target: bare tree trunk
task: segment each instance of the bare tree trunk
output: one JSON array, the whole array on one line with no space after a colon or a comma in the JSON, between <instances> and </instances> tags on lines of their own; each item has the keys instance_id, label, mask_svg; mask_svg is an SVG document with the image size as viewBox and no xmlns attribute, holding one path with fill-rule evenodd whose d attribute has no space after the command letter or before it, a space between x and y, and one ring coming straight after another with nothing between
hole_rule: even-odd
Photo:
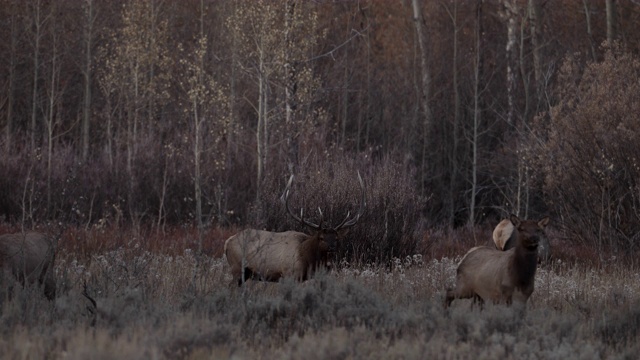
<instances>
[{"instance_id":1,"label":"bare tree trunk","mask_svg":"<svg viewBox=\"0 0 640 360\"><path fill-rule=\"evenodd\" d=\"M52 34L51 48L52 47L51 70L48 93L48 107L44 121L46 133L47 157L47 211L51 210L51 185L52 163L52 154L54 125L54 117L58 94L59 66L57 59L58 55L58 40L55 27L51 30Z\"/></svg>"},{"instance_id":2,"label":"bare tree trunk","mask_svg":"<svg viewBox=\"0 0 640 360\"><path fill-rule=\"evenodd\" d=\"M454 226L455 216L455 210L456 196L455 191L458 179L458 168L459 128L461 121L461 103L457 65L458 61L458 19L457 0L453 0L453 11L446 8L452 22L453 28L453 48L452 71L452 82L454 98L454 116L452 130L452 143L450 159L450 180L448 186L448 193L449 203L448 208L449 212L448 217L449 226Z\"/></svg>"},{"instance_id":3,"label":"bare tree trunk","mask_svg":"<svg viewBox=\"0 0 640 360\"><path fill-rule=\"evenodd\" d=\"M612 44L615 39L616 41L617 35L617 9L616 0L606 0L606 9L607 31L607 40L609 44Z\"/></svg>"},{"instance_id":4,"label":"bare tree trunk","mask_svg":"<svg viewBox=\"0 0 640 360\"><path fill-rule=\"evenodd\" d=\"M126 100L128 108L126 112L127 129L126 138L126 165L128 180L128 203L131 217L133 216L134 210L133 204L134 202L134 186L135 180L133 166L137 137L137 130L138 114L140 103L138 96L139 80L139 75L137 67L133 69L131 82L132 81L134 86L133 99Z\"/></svg>"},{"instance_id":5,"label":"bare tree trunk","mask_svg":"<svg viewBox=\"0 0 640 360\"><path fill-rule=\"evenodd\" d=\"M56 124L56 109L59 105L62 91L60 87L61 57L60 49L61 35L59 24L60 19L55 18L58 11L57 2L50 3L49 14L46 16L49 20L49 31L50 37L47 38L48 46L51 52L45 52L44 63L48 65L49 73L43 72L42 76L45 80L44 85L44 91L47 95L47 101L43 118L43 143L46 144L46 210L48 214L52 210L51 205L52 191L51 186L54 132ZM49 60L45 57L50 54Z\"/></svg>"},{"instance_id":6,"label":"bare tree trunk","mask_svg":"<svg viewBox=\"0 0 640 360\"><path fill-rule=\"evenodd\" d=\"M163 222L165 215L165 209L164 211L166 195L169 181L168 178L168 161L165 157L165 162L164 166L163 177L159 207L158 212L157 231L163 230L162 231L164 234L165 223Z\"/></svg>"},{"instance_id":7,"label":"bare tree trunk","mask_svg":"<svg viewBox=\"0 0 640 360\"><path fill-rule=\"evenodd\" d=\"M526 139L527 137L528 122L531 115L531 101L529 76L527 75L524 58L524 21L521 27L520 46L520 68L523 85L525 100L525 108L522 121L518 123L516 130L516 134L518 141L516 146L519 150L520 144L520 139ZM524 209L525 216L528 211L529 188L528 185L529 180L529 176L526 165L521 156L517 156L516 160L518 177L516 203L516 215L520 215L520 209Z\"/></svg>"},{"instance_id":8,"label":"bare tree trunk","mask_svg":"<svg viewBox=\"0 0 640 360\"><path fill-rule=\"evenodd\" d=\"M34 30L34 43L33 47L34 51L33 56L33 83L32 94L31 115L30 140L31 148L35 150L36 144L37 116L38 94L38 82L40 62L40 42L42 34L42 27L44 22L42 18L41 9L42 4L40 0L38 0L33 4L34 8L33 20Z\"/></svg>"},{"instance_id":9,"label":"bare tree trunk","mask_svg":"<svg viewBox=\"0 0 640 360\"><path fill-rule=\"evenodd\" d=\"M371 31L367 31L365 38L366 53L365 60L366 82L366 95L364 101L364 107L362 104L362 95L360 95L360 104L357 128L358 126L356 149L360 151L366 148L369 142L368 135L369 137L369 128L372 116L371 112L372 88L372 75L371 66L372 60L371 35ZM370 19L365 10L361 11L367 23L365 27L369 28L371 24ZM366 110L362 110L363 106Z\"/></svg>"},{"instance_id":10,"label":"bare tree trunk","mask_svg":"<svg viewBox=\"0 0 640 360\"><path fill-rule=\"evenodd\" d=\"M369 146L369 139L371 124L373 120L372 107L373 96L372 95L372 47L371 32L367 30L367 38L366 49L367 53L366 58L366 82L367 86L366 101L366 110L364 118L364 141L362 145L362 150ZM367 16L367 20L369 23L369 19Z\"/></svg>"},{"instance_id":11,"label":"bare tree trunk","mask_svg":"<svg viewBox=\"0 0 640 360\"><path fill-rule=\"evenodd\" d=\"M269 87L269 80L268 75L264 74L266 75L263 79L263 85L262 89L263 91L262 100L263 122L263 166L264 166L263 170L267 168L268 164L269 156L269 108L269 98L270 94Z\"/></svg>"},{"instance_id":12,"label":"bare tree trunk","mask_svg":"<svg viewBox=\"0 0 640 360\"><path fill-rule=\"evenodd\" d=\"M8 84L6 123L5 133L6 143L5 143L7 153L11 149L13 126L13 113L14 97L16 77L16 64L17 38L18 33L17 28L17 2L14 0L11 4L10 31L10 44Z\"/></svg>"},{"instance_id":13,"label":"bare tree trunk","mask_svg":"<svg viewBox=\"0 0 640 360\"><path fill-rule=\"evenodd\" d=\"M536 105L533 113L537 113L539 107L542 102L542 94L543 90L542 79L540 37L542 18L540 0L529 0L528 14L530 21L530 33L533 59L534 77L534 82L536 97ZM521 62L523 62L522 55L521 57Z\"/></svg>"},{"instance_id":14,"label":"bare tree trunk","mask_svg":"<svg viewBox=\"0 0 640 360\"><path fill-rule=\"evenodd\" d=\"M525 36L525 21L523 21L520 30L519 55L519 68L523 87L525 104L522 119L522 121L518 123L516 131L519 133L524 128L523 124L527 122L530 116L531 110L531 103L530 76L528 76L526 67L525 58L525 46L524 42Z\"/></svg>"},{"instance_id":15,"label":"bare tree trunk","mask_svg":"<svg viewBox=\"0 0 640 360\"><path fill-rule=\"evenodd\" d=\"M422 87L421 98L420 104L422 109L424 121L427 128L431 126L431 111L429 103L431 80L430 72L427 59L427 50L426 37L423 25L424 20L422 16L419 0L412 0L413 16L413 21L418 39L418 43L420 51L420 63Z\"/></svg>"},{"instance_id":16,"label":"bare tree trunk","mask_svg":"<svg viewBox=\"0 0 640 360\"><path fill-rule=\"evenodd\" d=\"M342 84L343 88L342 95L342 116L340 136L339 145L343 148L345 144L346 140L346 133L347 121L349 105L349 97L348 74L349 74L347 62L349 58L348 51L348 47L345 51L345 67L343 73L343 77Z\"/></svg>"},{"instance_id":17,"label":"bare tree trunk","mask_svg":"<svg viewBox=\"0 0 640 360\"><path fill-rule=\"evenodd\" d=\"M85 54L85 62L82 70L83 78L84 91L82 111L82 156L83 162L86 162L89 154L90 134L90 126L91 106L92 96L91 91L92 57L93 31L95 16L93 5L94 5L93 0L86 0L84 4L85 16L84 40Z\"/></svg>"},{"instance_id":18,"label":"bare tree trunk","mask_svg":"<svg viewBox=\"0 0 640 360\"><path fill-rule=\"evenodd\" d=\"M423 187L426 182L427 172L426 166L427 162L427 151L430 132L432 125L432 115L429 103L431 82L431 76L427 56L427 41L425 31L423 25L424 20L418 0L412 0L413 20L417 36L420 53L421 89L420 105L422 110L423 126L423 134L421 168L421 183Z\"/></svg>"},{"instance_id":19,"label":"bare tree trunk","mask_svg":"<svg viewBox=\"0 0 640 360\"><path fill-rule=\"evenodd\" d=\"M237 91L237 83L238 73L237 69L238 61L238 36L236 31L231 31L230 33L232 45L231 46L231 71L229 83L230 83L229 116L229 120L227 124L227 137L228 135L227 147L228 155L231 151L231 148L235 149L237 148L235 136L237 118L237 104L238 98ZM232 13L236 14L237 2L233 1L231 5L233 8Z\"/></svg>"},{"instance_id":20,"label":"bare tree trunk","mask_svg":"<svg viewBox=\"0 0 640 360\"><path fill-rule=\"evenodd\" d=\"M517 34L517 25L518 5L516 0L503 0L503 10L501 14L503 19L507 24L507 42L506 46L507 68L507 90L508 106L506 120L509 125L514 125L515 107L516 74L517 64L516 46Z\"/></svg>"},{"instance_id":21,"label":"bare tree trunk","mask_svg":"<svg viewBox=\"0 0 640 360\"><path fill-rule=\"evenodd\" d=\"M113 151L113 141L114 137L113 128L113 110L110 98L110 96L106 96L105 107L105 111L107 118L106 135L107 141L106 148L110 170L113 170L114 166Z\"/></svg>"},{"instance_id":22,"label":"bare tree trunk","mask_svg":"<svg viewBox=\"0 0 640 360\"><path fill-rule=\"evenodd\" d=\"M201 174L202 133L203 115L199 110L200 108L199 100L204 102L204 99L199 99L197 95L192 96L192 107L194 123L194 143L193 147L194 155L194 195L196 203L195 215L198 232L198 255L202 254L202 238L203 232L202 209L202 197ZM195 86L198 90L202 89L206 86L204 82L204 56L206 55L202 48L197 49L198 56L197 60L197 81ZM205 9L203 0L200 0L200 41L205 41L204 28L204 17Z\"/></svg>"},{"instance_id":23,"label":"bare tree trunk","mask_svg":"<svg viewBox=\"0 0 640 360\"><path fill-rule=\"evenodd\" d=\"M194 121L194 142L193 146L194 156L194 193L196 205L195 213L199 237L198 248L198 254L200 254L202 249L201 232L203 228L202 215L202 201L201 178L201 123L202 119L200 117L196 100L194 99L192 106Z\"/></svg>"},{"instance_id":24,"label":"bare tree trunk","mask_svg":"<svg viewBox=\"0 0 640 360\"><path fill-rule=\"evenodd\" d=\"M591 12L589 2L589 0L583 0L584 9L585 13L587 29L588 39L589 37L590 48L592 61L596 61L596 57L595 46L592 33L591 18Z\"/></svg>"},{"instance_id":25,"label":"bare tree trunk","mask_svg":"<svg viewBox=\"0 0 640 360\"><path fill-rule=\"evenodd\" d=\"M457 9L457 1L454 8L455 14L454 21L454 45L453 68L454 106L454 120L452 134L453 143L452 147L451 170L451 179L449 187L451 205L450 208L449 222L452 227L454 225L455 217L455 205L456 201L455 186L457 186L459 168L458 159L459 139L460 125L462 121L462 106L460 92L458 72L457 61L458 63L458 38Z\"/></svg>"},{"instance_id":26,"label":"bare tree trunk","mask_svg":"<svg viewBox=\"0 0 640 360\"><path fill-rule=\"evenodd\" d=\"M350 52L350 45L346 45L344 50L345 54L344 59L344 67L342 85L342 106L341 110L342 114L340 136L339 143L343 149L346 142L346 137L347 121L349 106L349 92L350 88L349 79L349 62L351 53ZM350 19L346 23L346 34L349 34L352 29L352 25Z\"/></svg>"},{"instance_id":27,"label":"bare tree trunk","mask_svg":"<svg viewBox=\"0 0 640 360\"><path fill-rule=\"evenodd\" d=\"M259 202L261 198L261 187L264 169L266 165L267 152L267 131L266 106L267 102L266 98L267 94L267 83L265 71L264 54L260 48L259 53L259 77L258 122L256 131L257 153L257 171L256 194L257 201Z\"/></svg>"},{"instance_id":28,"label":"bare tree trunk","mask_svg":"<svg viewBox=\"0 0 640 360\"><path fill-rule=\"evenodd\" d=\"M469 207L469 213L468 224L472 227L475 223L475 214L476 198L478 191L478 182L477 178L478 170L478 152L479 130L482 114L481 100L482 72L482 52L483 48L482 37L483 36L482 7L484 1L478 1L476 12L476 55L474 67L474 101L473 122L472 137L471 141L472 149L471 176L471 183Z\"/></svg>"},{"instance_id":29,"label":"bare tree trunk","mask_svg":"<svg viewBox=\"0 0 640 360\"><path fill-rule=\"evenodd\" d=\"M530 193L529 188L529 180L530 176L527 165L524 162L520 157L518 157L517 164L517 171L518 179L516 195L516 203L514 204L514 208L515 214L519 216L522 214L526 218L528 217L529 203Z\"/></svg>"},{"instance_id":30,"label":"bare tree trunk","mask_svg":"<svg viewBox=\"0 0 640 360\"><path fill-rule=\"evenodd\" d=\"M293 41L293 24L296 8L296 0L287 0L285 6L285 36L285 62L284 66L285 72L285 117L288 165L290 173L295 173L298 163L298 128L296 118L297 103L296 98L296 94L298 85L297 80L297 65L294 58L293 51L293 47L296 46Z\"/></svg>"}]
</instances>

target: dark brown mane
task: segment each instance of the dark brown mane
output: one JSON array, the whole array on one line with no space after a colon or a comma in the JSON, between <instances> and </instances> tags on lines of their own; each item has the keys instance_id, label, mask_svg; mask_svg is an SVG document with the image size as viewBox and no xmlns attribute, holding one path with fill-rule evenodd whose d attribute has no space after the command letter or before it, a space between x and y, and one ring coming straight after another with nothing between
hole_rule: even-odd
<instances>
[{"instance_id":1,"label":"dark brown mane","mask_svg":"<svg viewBox=\"0 0 640 360\"><path fill-rule=\"evenodd\" d=\"M326 266L327 255L328 251L328 245L321 239L322 235L321 233L317 233L301 242L298 249L298 253L302 262L302 263L309 264L309 268L303 270L302 280L307 280L309 271L314 272L322 266Z\"/></svg>"},{"instance_id":2,"label":"dark brown mane","mask_svg":"<svg viewBox=\"0 0 640 360\"><path fill-rule=\"evenodd\" d=\"M514 283L518 289L526 289L534 285L534 280L537 267L537 249L532 250L519 247L517 247L512 250L514 254L510 263L510 273Z\"/></svg>"}]
</instances>

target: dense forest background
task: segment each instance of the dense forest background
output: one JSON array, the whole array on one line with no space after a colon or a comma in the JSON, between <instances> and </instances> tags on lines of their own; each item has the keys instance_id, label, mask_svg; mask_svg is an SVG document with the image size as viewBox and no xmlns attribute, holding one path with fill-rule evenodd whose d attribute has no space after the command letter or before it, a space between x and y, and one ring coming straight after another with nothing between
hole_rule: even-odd
<instances>
[{"instance_id":1,"label":"dense forest background","mask_svg":"<svg viewBox=\"0 0 640 360\"><path fill-rule=\"evenodd\" d=\"M350 251L384 256L414 252L425 228L449 229L478 224L494 225L509 212L531 219L548 213L564 238L601 249L634 250L640 243L640 121L639 3L629 0L545 1L541 0L265 1L146 0L96 1L0 0L0 129L0 221L28 226L53 220L84 227L143 225L163 230L172 226L216 227L253 226L277 231L295 227L278 200L291 173L296 175L292 202L313 217L319 205L330 223L336 223L359 205L358 169L366 183L367 212L352 235L370 243L351 246Z\"/></svg>"}]
</instances>

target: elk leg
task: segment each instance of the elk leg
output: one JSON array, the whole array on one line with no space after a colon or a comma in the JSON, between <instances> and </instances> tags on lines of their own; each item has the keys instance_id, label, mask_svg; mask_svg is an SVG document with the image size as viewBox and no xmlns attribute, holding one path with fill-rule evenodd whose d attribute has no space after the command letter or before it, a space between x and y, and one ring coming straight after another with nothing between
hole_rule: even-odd
<instances>
[{"instance_id":1,"label":"elk leg","mask_svg":"<svg viewBox=\"0 0 640 360\"><path fill-rule=\"evenodd\" d=\"M474 297L475 293L468 289L465 289L464 286L461 286L457 284L455 289L448 289L446 293L445 302L445 307L448 307L454 299L462 299Z\"/></svg>"},{"instance_id":2,"label":"elk leg","mask_svg":"<svg viewBox=\"0 0 640 360\"><path fill-rule=\"evenodd\" d=\"M474 294L472 303L472 307L477 306L482 310L484 307L484 299L477 294Z\"/></svg>"},{"instance_id":3,"label":"elk leg","mask_svg":"<svg viewBox=\"0 0 640 360\"><path fill-rule=\"evenodd\" d=\"M449 307L451 303L455 298L454 290L450 289L449 288L446 292L445 300L444 303L444 307L447 308Z\"/></svg>"},{"instance_id":4,"label":"elk leg","mask_svg":"<svg viewBox=\"0 0 640 360\"><path fill-rule=\"evenodd\" d=\"M509 306L512 304L512 299L514 294L514 290L513 287L503 285L501 289L502 294L501 301L503 303Z\"/></svg>"},{"instance_id":5,"label":"elk leg","mask_svg":"<svg viewBox=\"0 0 640 360\"><path fill-rule=\"evenodd\" d=\"M244 267L243 274L241 271L241 275L238 279L237 282L239 287L243 285L246 281L253 278L254 277L254 273L253 272L250 268L246 267L245 269Z\"/></svg>"}]
</instances>

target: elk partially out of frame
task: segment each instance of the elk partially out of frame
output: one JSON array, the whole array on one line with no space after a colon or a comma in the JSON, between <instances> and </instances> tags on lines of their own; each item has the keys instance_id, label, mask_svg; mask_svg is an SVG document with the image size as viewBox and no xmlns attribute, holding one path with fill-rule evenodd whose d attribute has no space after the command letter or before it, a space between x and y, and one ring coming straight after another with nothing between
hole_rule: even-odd
<instances>
[{"instance_id":1,"label":"elk partially out of frame","mask_svg":"<svg viewBox=\"0 0 640 360\"><path fill-rule=\"evenodd\" d=\"M0 268L2 272L1 276L6 280L10 281L9 277L14 277L23 284L33 284L37 282L44 287L44 294L50 300L55 299L56 285L54 274L55 247L54 240L41 233L35 232L27 232L25 233L7 234L0 236Z\"/></svg>"},{"instance_id":2,"label":"elk partially out of frame","mask_svg":"<svg viewBox=\"0 0 640 360\"><path fill-rule=\"evenodd\" d=\"M323 223L323 213L319 208L320 220L317 225L303 218L302 211L299 217L290 209L289 202L290 189L293 179L293 174L290 178L281 198L282 202L291 217L313 230L312 235L294 231L279 232L273 232L251 229L244 230L226 240L224 247L224 252L231 269L232 276L237 280L239 286L249 279L268 281L277 281L283 277L292 277L300 281L304 281L311 277L318 268L327 265L329 253L335 250L337 242L344 237L349 228L356 224L364 212L365 204L365 193L364 182L358 172L358 177L362 193L361 203L357 214L351 218L349 213L336 227L325 227Z\"/></svg>"},{"instance_id":3,"label":"elk partially out of frame","mask_svg":"<svg viewBox=\"0 0 640 360\"><path fill-rule=\"evenodd\" d=\"M548 216L538 221L526 220L520 220L516 215L510 215L510 221L515 229L515 247L506 251L499 251L490 247L482 246L473 248L464 256L457 269L456 284L455 288L446 291L445 306L449 306L454 299L471 298L479 302L490 301L497 303L511 304L513 302L524 305L534 290L534 281L537 264L537 253L538 245L544 229L549 221Z\"/></svg>"},{"instance_id":4,"label":"elk partially out of frame","mask_svg":"<svg viewBox=\"0 0 640 360\"><path fill-rule=\"evenodd\" d=\"M495 228L493 232L493 240L497 249L505 251L515 247L516 240L515 239L516 235L514 229L515 229L510 219L503 219ZM549 261L551 257L551 246L549 240L544 231L540 236L537 253L538 263L544 263Z\"/></svg>"}]
</instances>

